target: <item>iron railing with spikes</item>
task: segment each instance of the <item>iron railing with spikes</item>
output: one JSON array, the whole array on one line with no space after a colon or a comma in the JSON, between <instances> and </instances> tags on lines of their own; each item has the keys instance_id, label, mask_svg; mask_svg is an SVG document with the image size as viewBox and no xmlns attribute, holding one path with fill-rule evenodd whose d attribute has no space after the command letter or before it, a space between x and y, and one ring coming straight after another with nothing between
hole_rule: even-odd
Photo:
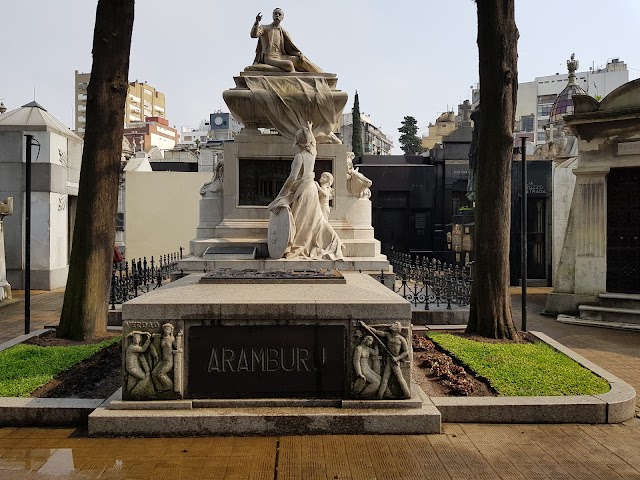
<instances>
[{"instance_id":1,"label":"iron railing with spikes","mask_svg":"<svg viewBox=\"0 0 640 480\"><path fill-rule=\"evenodd\" d=\"M182 259L182 246L178 252L162 255L156 261L152 255L149 262L146 257L117 263L113 262L109 303L111 310L115 310L115 304L122 304L131 299L160 287L169 279L170 274L178 271L178 261Z\"/></svg>"},{"instance_id":2,"label":"iron railing with spikes","mask_svg":"<svg viewBox=\"0 0 640 480\"><path fill-rule=\"evenodd\" d=\"M452 305L465 306L469 304L471 291L473 262L468 263L464 266L452 265L441 261L418 256L392 251L390 257L390 262L396 275L396 280L393 290L415 306L424 305L424 310L429 310L431 305L444 306L448 309L452 309ZM380 281L384 284L384 272L381 272Z\"/></svg>"}]
</instances>

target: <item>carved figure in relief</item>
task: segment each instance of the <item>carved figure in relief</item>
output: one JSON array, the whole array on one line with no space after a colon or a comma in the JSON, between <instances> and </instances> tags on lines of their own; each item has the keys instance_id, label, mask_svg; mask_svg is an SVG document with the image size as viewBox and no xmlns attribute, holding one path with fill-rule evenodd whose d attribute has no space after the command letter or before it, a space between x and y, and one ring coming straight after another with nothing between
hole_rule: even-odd
<instances>
[{"instance_id":1,"label":"carved figure in relief","mask_svg":"<svg viewBox=\"0 0 640 480\"><path fill-rule=\"evenodd\" d=\"M329 219L330 209L329 201L334 198L334 190L332 186L334 180L333 175L329 172L323 172L319 178L319 182L315 182L318 190L318 194L322 213L325 219L328 220Z\"/></svg>"},{"instance_id":2,"label":"carved figure in relief","mask_svg":"<svg viewBox=\"0 0 640 480\"><path fill-rule=\"evenodd\" d=\"M223 192L224 168L224 158L220 157L218 153L214 153L214 158L213 175L211 180L203 185L200 190L200 195L204 197L208 193Z\"/></svg>"},{"instance_id":3,"label":"carved figure in relief","mask_svg":"<svg viewBox=\"0 0 640 480\"><path fill-rule=\"evenodd\" d=\"M254 66L267 65L274 67L279 70L287 72L295 72L293 71L323 73L321 69L306 58L299 48L296 47L287 31L283 29L280 25L284 18L284 11L280 8L276 8L272 13L273 22L268 25L259 25L262 18L261 12L257 14L255 22L250 33L251 38L258 38L258 42L256 50L256 56L254 60Z\"/></svg>"},{"instance_id":4,"label":"carved figure in relief","mask_svg":"<svg viewBox=\"0 0 640 480\"><path fill-rule=\"evenodd\" d=\"M284 253L285 258L329 259L334 260L343 259L343 243L333 228L324 216L321 208L316 185L314 181L314 167L317 152L315 138L312 132L311 123L307 127L300 128L295 136L294 144L299 150L293 160L290 173L278 195L268 206L273 215L278 213L280 209L287 208L290 216L290 222L289 232L280 232L284 235L288 235L288 244Z\"/></svg>"},{"instance_id":5,"label":"carved figure in relief","mask_svg":"<svg viewBox=\"0 0 640 480\"><path fill-rule=\"evenodd\" d=\"M147 352L151 342L151 334L148 332L132 331L127 337L129 342L125 352L125 368L128 375L126 384L127 392L133 396L148 396L154 394L154 389L150 375L150 366L148 361L144 354ZM143 336L147 338L142 342Z\"/></svg>"},{"instance_id":6,"label":"carved figure in relief","mask_svg":"<svg viewBox=\"0 0 640 480\"><path fill-rule=\"evenodd\" d=\"M353 360L354 370L357 378L354 384L354 393L360 397L369 398L377 395L381 382L380 367L380 363L375 361L379 356L378 348L375 344L374 339L371 335L366 335L354 349Z\"/></svg>"},{"instance_id":7,"label":"carved figure in relief","mask_svg":"<svg viewBox=\"0 0 640 480\"><path fill-rule=\"evenodd\" d=\"M353 152L349 152L347 155L347 189L351 195L360 198L371 198L371 192L369 188L372 184L372 181L358 171L358 166L354 170L353 163L355 156Z\"/></svg>"},{"instance_id":8,"label":"carved figure in relief","mask_svg":"<svg viewBox=\"0 0 640 480\"><path fill-rule=\"evenodd\" d=\"M402 327L399 322L395 322L389 327L389 331L383 331L372 328L361 321L360 325L371 334L374 339L377 340L385 354L385 364L377 394L378 398L383 398L387 393L387 389L392 373L401 393L401 398L411 398L411 392L405 380L400 367L400 362L410 354L408 342L401 334Z\"/></svg>"},{"instance_id":9,"label":"carved figure in relief","mask_svg":"<svg viewBox=\"0 0 640 480\"><path fill-rule=\"evenodd\" d=\"M162 332L160 340L160 353L158 362L153 369L152 376L156 389L160 392L173 390L173 381L168 375L174 369L174 351L178 350L178 346L174 334L174 328L172 324L167 323L162 326ZM152 334L157 338L161 334Z\"/></svg>"}]
</instances>

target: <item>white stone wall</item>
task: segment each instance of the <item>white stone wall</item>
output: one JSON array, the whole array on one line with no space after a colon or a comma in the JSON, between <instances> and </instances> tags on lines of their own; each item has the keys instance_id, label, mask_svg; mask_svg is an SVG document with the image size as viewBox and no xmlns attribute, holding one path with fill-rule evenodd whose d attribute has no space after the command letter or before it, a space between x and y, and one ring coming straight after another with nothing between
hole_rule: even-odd
<instances>
[{"instance_id":1,"label":"white stone wall","mask_svg":"<svg viewBox=\"0 0 640 480\"><path fill-rule=\"evenodd\" d=\"M54 270L64 268L68 266L69 246L68 204L69 198L68 194L52 193L49 194L49 208L50 227L49 234L49 263L50 269Z\"/></svg>"},{"instance_id":2,"label":"white stone wall","mask_svg":"<svg viewBox=\"0 0 640 480\"><path fill-rule=\"evenodd\" d=\"M126 231L125 254L127 259L154 256L174 252L181 246L185 248L185 254L189 249L189 242L193 237L199 223L199 191L203 184L211 179L211 173L189 172L127 172L126 180L125 233Z\"/></svg>"}]
</instances>

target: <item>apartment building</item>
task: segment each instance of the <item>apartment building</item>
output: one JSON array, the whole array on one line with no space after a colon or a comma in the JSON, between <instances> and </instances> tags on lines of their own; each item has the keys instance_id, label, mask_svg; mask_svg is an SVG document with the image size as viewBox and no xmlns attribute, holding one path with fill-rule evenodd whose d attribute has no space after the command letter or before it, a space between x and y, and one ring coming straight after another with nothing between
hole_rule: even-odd
<instances>
[{"instance_id":1,"label":"apartment building","mask_svg":"<svg viewBox=\"0 0 640 480\"><path fill-rule=\"evenodd\" d=\"M391 139L372 123L371 117L364 113L361 114L363 149L365 155L390 155L393 147L393 143ZM353 128L353 113L343 113L337 126L337 131L341 135L343 142L347 147L348 151L352 150Z\"/></svg>"},{"instance_id":2,"label":"apartment building","mask_svg":"<svg viewBox=\"0 0 640 480\"><path fill-rule=\"evenodd\" d=\"M132 123L136 123L145 122L147 117L153 117L166 118L165 105L166 104L165 95L145 82L140 83L137 80L129 83L124 112L123 113L123 122L125 127ZM86 126L86 113L87 89L90 79L90 73L83 73L75 70L75 132L83 138Z\"/></svg>"},{"instance_id":3,"label":"apartment building","mask_svg":"<svg viewBox=\"0 0 640 480\"><path fill-rule=\"evenodd\" d=\"M569 83L569 73L556 73L552 75L537 77L533 81L519 83L518 88L515 129L524 132L534 132L534 144L544 144L547 139L548 129L544 129L549 125L551 110L557 98ZM608 59L606 66L602 67L591 66L588 70L579 72L575 71L575 84L591 96L595 98L603 98L617 88L629 81L629 73L626 63L618 58ZM473 105L474 109L479 102L479 85L472 90ZM566 62L578 62L574 58Z\"/></svg>"}]
</instances>

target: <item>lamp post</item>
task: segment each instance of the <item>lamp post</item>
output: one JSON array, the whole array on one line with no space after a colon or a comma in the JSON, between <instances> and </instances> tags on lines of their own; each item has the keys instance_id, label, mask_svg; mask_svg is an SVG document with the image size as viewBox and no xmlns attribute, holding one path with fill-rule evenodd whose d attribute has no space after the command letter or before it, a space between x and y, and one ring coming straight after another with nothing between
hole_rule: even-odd
<instances>
[{"instance_id":1,"label":"lamp post","mask_svg":"<svg viewBox=\"0 0 640 480\"><path fill-rule=\"evenodd\" d=\"M30 222L31 213L31 160L33 140L33 135L25 135L26 139L26 160L25 183L25 275L24 285L25 295L24 328L26 334L30 333L30 264L31 256L30 252L31 244L31 220Z\"/></svg>"},{"instance_id":2,"label":"lamp post","mask_svg":"<svg viewBox=\"0 0 640 480\"><path fill-rule=\"evenodd\" d=\"M528 193L527 180L526 143L526 136L521 137L521 170L522 168L521 183L522 194L521 201L521 281L522 285L521 289L522 321L522 331L527 331L527 269L527 197Z\"/></svg>"}]
</instances>

